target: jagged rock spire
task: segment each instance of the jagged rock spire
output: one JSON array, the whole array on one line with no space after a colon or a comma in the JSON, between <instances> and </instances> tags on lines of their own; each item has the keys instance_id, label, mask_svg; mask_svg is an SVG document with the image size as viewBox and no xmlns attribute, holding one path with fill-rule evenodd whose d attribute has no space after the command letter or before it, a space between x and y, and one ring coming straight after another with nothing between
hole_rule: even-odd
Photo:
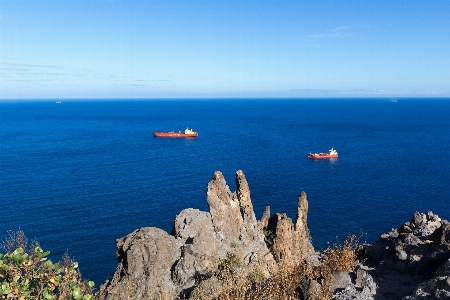
<instances>
[{"instance_id":1,"label":"jagged rock spire","mask_svg":"<svg viewBox=\"0 0 450 300\"><path fill-rule=\"evenodd\" d=\"M237 187L234 198L236 198L239 204L241 216L242 216L242 227L241 234L253 240L257 239L262 240L261 232L258 229L257 222L253 208L250 195L250 190L246 179L244 174L240 169L236 173L236 187Z\"/></svg>"},{"instance_id":2,"label":"jagged rock spire","mask_svg":"<svg viewBox=\"0 0 450 300\"><path fill-rule=\"evenodd\" d=\"M221 172L216 170L211 181L208 185L207 192L207 200L215 232L219 234L222 239L229 238L235 235L241 229L243 221L242 217L240 213L240 208L238 199L234 199L233 195L230 190Z\"/></svg>"},{"instance_id":3,"label":"jagged rock spire","mask_svg":"<svg viewBox=\"0 0 450 300\"><path fill-rule=\"evenodd\" d=\"M263 214L263 215L260 221L258 221L258 229L261 231L268 227L270 216L270 206L267 206L264 211Z\"/></svg>"},{"instance_id":4,"label":"jagged rock spire","mask_svg":"<svg viewBox=\"0 0 450 300\"><path fill-rule=\"evenodd\" d=\"M308 202L305 192L301 192L298 201L297 215L296 218L295 223L285 214L278 213L271 217L266 222L265 218L267 218L266 211L263 219L259 223L260 228L265 229L272 234L269 239L269 244L271 244L271 251L275 259L279 262L292 262L307 258L309 256L314 253L314 249L310 241L310 236L307 224Z\"/></svg>"}]
</instances>

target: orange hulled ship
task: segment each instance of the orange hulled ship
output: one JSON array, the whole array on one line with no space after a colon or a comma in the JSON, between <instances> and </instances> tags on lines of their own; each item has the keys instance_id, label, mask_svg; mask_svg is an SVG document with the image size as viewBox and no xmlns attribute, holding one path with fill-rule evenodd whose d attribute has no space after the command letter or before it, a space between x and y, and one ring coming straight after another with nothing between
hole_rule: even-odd
<instances>
[{"instance_id":1,"label":"orange hulled ship","mask_svg":"<svg viewBox=\"0 0 450 300\"><path fill-rule=\"evenodd\" d=\"M169 132L153 132L154 137L166 137L173 138L192 137L198 137L198 133L193 131L194 130L190 129L186 128L186 129L184 132L184 133L180 131L178 132L173 132L175 131Z\"/></svg>"},{"instance_id":2,"label":"orange hulled ship","mask_svg":"<svg viewBox=\"0 0 450 300\"><path fill-rule=\"evenodd\" d=\"M329 150L329 153L310 153L308 154L308 158L314 159L333 158L338 158L338 152L333 148Z\"/></svg>"}]
</instances>

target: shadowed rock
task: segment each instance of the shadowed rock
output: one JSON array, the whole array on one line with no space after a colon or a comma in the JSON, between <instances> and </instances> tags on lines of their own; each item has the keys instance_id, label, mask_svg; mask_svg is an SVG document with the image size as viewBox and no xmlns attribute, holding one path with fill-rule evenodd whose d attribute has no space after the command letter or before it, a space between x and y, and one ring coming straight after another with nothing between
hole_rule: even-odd
<instances>
[{"instance_id":1,"label":"shadowed rock","mask_svg":"<svg viewBox=\"0 0 450 300\"><path fill-rule=\"evenodd\" d=\"M295 257L294 243L293 234L293 225L291 219L284 214L276 213L271 219L270 223L274 228L274 235L273 244L271 248L273 255L277 262L284 262L289 263L293 262L293 258Z\"/></svg>"},{"instance_id":2,"label":"shadowed rock","mask_svg":"<svg viewBox=\"0 0 450 300\"><path fill-rule=\"evenodd\" d=\"M363 258L372 269L369 272L378 286L376 295L376 299L450 299L450 286L445 285L448 279L450 284L450 272L446 272L446 264L450 257L450 227L448 221L443 221L436 215L429 211L425 213L415 212L413 218L398 228L394 228L389 232L381 235L379 240L373 245L365 245Z\"/></svg>"}]
</instances>

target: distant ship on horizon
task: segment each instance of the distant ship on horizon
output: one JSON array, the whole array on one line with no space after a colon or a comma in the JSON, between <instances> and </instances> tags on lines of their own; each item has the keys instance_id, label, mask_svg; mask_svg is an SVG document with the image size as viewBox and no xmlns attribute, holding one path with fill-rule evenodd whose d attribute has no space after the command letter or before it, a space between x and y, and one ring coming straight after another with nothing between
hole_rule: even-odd
<instances>
[{"instance_id":1,"label":"distant ship on horizon","mask_svg":"<svg viewBox=\"0 0 450 300\"><path fill-rule=\"evenodd\" d=\"M153 132L154 137L167 137L176 138L181 137L179 138L186 137L198 137L198 133L193 131L194 130L186 128L184 132L184 133L180 131L178 132L173 132L175 131L169 132Z\"/></svg>"},{"instance_id":2,"label":"distant ship on horizon","mask_svg":"<svg viewBox=\"0 0 450 300\"><path fill-rule=\"evenodd\" d=\"M311 153L311 151L308 155L308 158L315 159L338 158L338 152L333 148L329 150L329 153Z\"/></svg>"}]
</instances>

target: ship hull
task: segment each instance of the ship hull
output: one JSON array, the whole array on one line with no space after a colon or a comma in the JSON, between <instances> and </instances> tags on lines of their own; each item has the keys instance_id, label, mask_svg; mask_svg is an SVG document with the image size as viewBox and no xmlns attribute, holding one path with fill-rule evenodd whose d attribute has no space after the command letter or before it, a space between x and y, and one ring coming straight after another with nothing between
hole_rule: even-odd
<instances>
[{"instance_id":1,"label":"ship hull","mask_svg":"<svg viewBox=\"0 0 450 300\"><path fill-rule=\"evenodd\" d=\"M338 158L338 155L332 155L325 153L320 153L316 154L310 154L309 153L308 158L313 159L329 159Z\"/></svg>"},{"instance_id":2,"label":"ship hull","mask_svg":"<svg viewBox=\"0 0 450 300\"><path fill-rule=\"evenodd\" d=\"M180 132L153 132L153 136L155 137L159 137L176 138L183 138L194 137L198 137L198 133L187 134Z\"/></svg>"}]
</instances>

